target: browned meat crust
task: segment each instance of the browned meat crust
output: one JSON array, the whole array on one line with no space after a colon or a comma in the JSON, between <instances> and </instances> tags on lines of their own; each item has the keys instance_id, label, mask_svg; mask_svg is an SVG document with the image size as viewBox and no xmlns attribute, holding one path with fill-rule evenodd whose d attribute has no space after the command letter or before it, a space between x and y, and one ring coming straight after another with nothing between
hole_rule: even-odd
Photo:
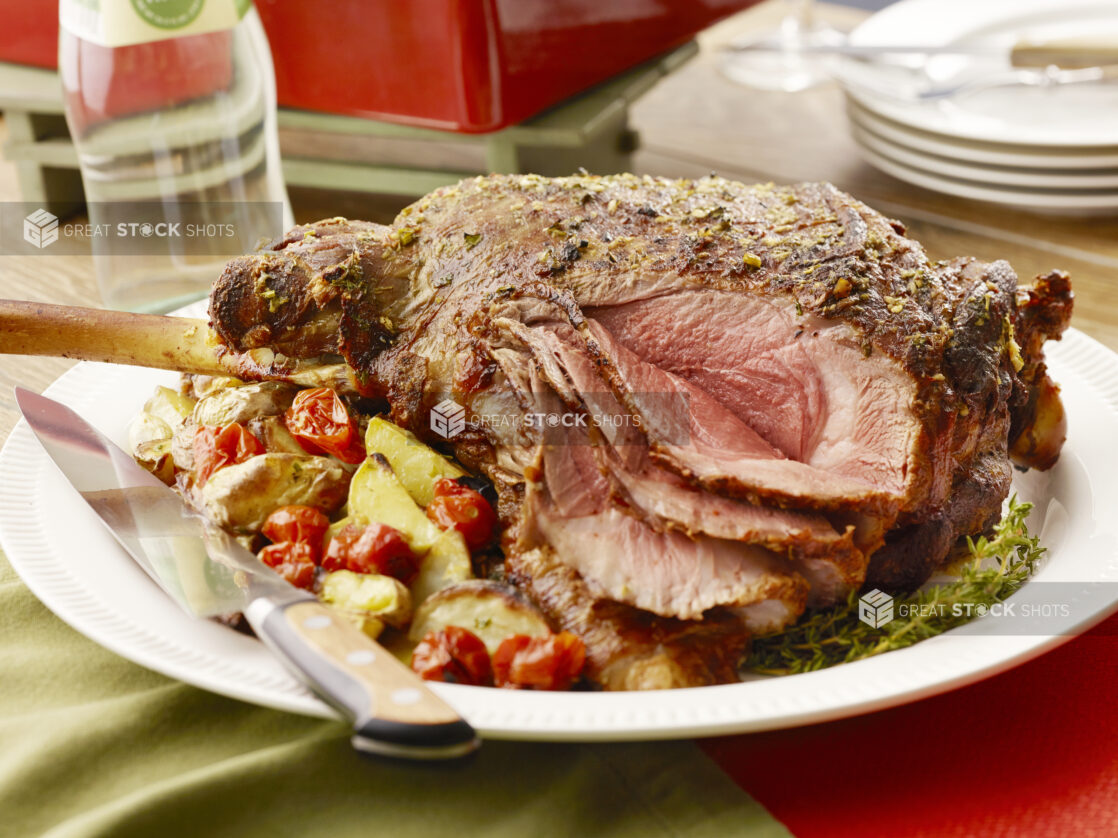
<instances>
[{"instance_id":1,"label":"browned meat crust","mask_svg":"<svg viewBox=\"0 0 1118 838\"><path fill-rule=\"evenodd\" d=\"M1066 419L1059 397L1059 388L1047 374L1043 351L1046 340L1058 340L1069 324L1073 299L1069 276L1061 271L1054 271L1036 279L1032 287L1018 288L1014 338L1019 346L1021 368L1011 402L1011 423L1009 431L1009 451L1015 463L1023 467L1049 468L1055 463L1066 436Z\"/></svg>"},{"instance_id":2,"label":"browned meat crust","mask_svg":"<svg viewBox=\"0 0 1118 838\"><path fill-rule=\"evenodd\" d=\"M884 545L871 556L865 582L865 588L877 588L893 593L907 592L919 587L939 568L960 537L986 532L1000 517L1001 505L1010 487L1011 469L1003 454L989 454L976 458L971 468L960 476L953 488L952 501L942 512L927 520L895 529L888 534Z\"/></svg>"}]
</instances>

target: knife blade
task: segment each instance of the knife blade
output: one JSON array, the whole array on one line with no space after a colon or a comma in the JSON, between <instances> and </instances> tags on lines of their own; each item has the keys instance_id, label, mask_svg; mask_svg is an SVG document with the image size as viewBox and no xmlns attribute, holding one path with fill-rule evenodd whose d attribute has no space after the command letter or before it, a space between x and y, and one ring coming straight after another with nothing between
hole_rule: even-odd
<instances>
[{"instance_id":1,"label":"knife blade","mask_svg":"<svg viewBox=\"0 0 1118 838\"><path fill-rule=\"evenodd\" d=\"M177 605L198 618L241 610L256 633L281 662L353 725L352 746L364 752L410 759L447 759L466 755L480 745L474 729L387 650L318 601L314 596L287 583L228 534L189 508L178 495L67 406L17 386L15 399L24 417L54 463L124 549Z\"/></svg>"}]
</instances>

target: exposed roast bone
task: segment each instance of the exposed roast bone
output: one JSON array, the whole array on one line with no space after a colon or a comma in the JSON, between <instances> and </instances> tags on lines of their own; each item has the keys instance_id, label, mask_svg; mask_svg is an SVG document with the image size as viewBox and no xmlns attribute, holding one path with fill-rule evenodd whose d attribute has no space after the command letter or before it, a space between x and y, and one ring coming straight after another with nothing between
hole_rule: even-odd
<instances>
[{"instance_id":1,"label":"exposed roast bone","mask_svg":"<svg viewBox=\"0 0 1118 838\"><path fill-rule=\"evenodd\" d=\"M289 358L266 347L241 353L230 352L204 320L21 301L0 300L0 354L67 357L71 359L141 366L185 373L237 377L248 380L281 380L304 386L331 386L344 391L353 391L354 383L350 368L338 358Z\"/></svg>"},{"instance_id":2,"label":"exposed roast bone","mask_svg":"<svg viewBox=\"0 0 1118 838\"><path fill-rule=\"evenodd\" d=\"M136 365L194 373L231 376L231 371L222 364L217 351L219 343L206 321L20 301L0 300L0 353L11 354L56 356L86 360Z\"/></svg>"}]
</instances>

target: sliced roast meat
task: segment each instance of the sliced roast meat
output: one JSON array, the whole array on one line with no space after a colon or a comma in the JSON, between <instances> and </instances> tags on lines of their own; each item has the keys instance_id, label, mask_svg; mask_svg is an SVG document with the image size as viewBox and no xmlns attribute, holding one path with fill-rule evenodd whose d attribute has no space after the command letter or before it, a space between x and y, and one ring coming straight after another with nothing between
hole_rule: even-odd
<instances>
[{"instance_id":1,"label":"sliced roast meat","mask_svg":"<svg viewBox=\"0 0 1118 838\"><path fill-rule=\"evenodd\" d=\"M821 515L750 504L700 490L651 461L643 434L597 374L592 359L570 324L563 322L561 313L549 319L538 306L527 323L503 319L533 352L542 373L571 408L585 410L590 419L587 433L575 439L582 446L594 441L593 456L607 482L594 490L595 497L611 494L620 501L625 513L634 514L658 531L674 531L687 535L742 542L770 549L794 559L812 559L804 567L819 584L814 586L810 601L814 607L836 602L863 582L868 557L854 542L853 526L838 530ZM583 464L580 470L573 469L574 456L554 467L566 470L563 479L552 482L555 494L590 485L588 457L580 451L576 460ZM537 415L563 409L553 397L553 403L536 406ZM560 437L567 445L571 438L569 434ZM524 391L540 389L524 384ZM518 357L517 361L523 368L526 359ZM537 398L523 396L524 403ZM611 529L602 521L602 531Z\"/></svg>"},{"instance_id":2,"label":"sliced roast meat","mask_svg":"<svg viewBox=\"0 0 1118 838\"><path fill-rule=\"evenodd\" d=\"M807 605L808 583L779 557L763 549L702 536L693 539L676 532L659 532L613 507L596 514L577 518L557 517L545 508L537 515L537 527L544 539L601 597L629 604L654 614L682 619L700 619L710 608L752 605L761 602L780 603L759 623L746 623L753 630L763 632L779 630L795 620Z\"/></svg>"},{"instance_id":3,"label":"sliced roast meat","mask_svg":"<svg viewBox=\"0 0 1118 838\"><path fill-rule=\"evenodd\" d=\"M916 384L895 362L881 354L866 356L858 336L845 324L797 313L795 300L720 292L688 290L618 306L592 309L586 315L642 361L683 379L706 396L710 396L786 457L834 474L855 478L892 495L903 496L920 424L913 412ZM592 325L592 333L599 339L603 331Z\"/></svg>"},{"instance_id":4,"label":"sliced roast meat","mask_svg":"<svg viewBox=\"0 0 1118 838\"><path fill-rule=\"evenodd\" d=\"M697 489L673 472L655 465L644 446L636 443L618 446L604 442L594 449L601 467L613 484L613 490L627 506L638 509L648 519L662 528L677 529L687 534L703 534L722 539L752 543L795 557L832 555L853 551L852 526L840 533L821 515L745 503Z\"/></svg>"},{"instance_id":5,"label":"sliced roast meat","mask_svg":"<svg viewBox=\"0 0 1118 838\"><path fill-rule=\"evenodd\" d=\"M587 325L602 359L600 365L626 407L641 418L654 459L710 491L753 501L762 500L795 507L833 510L854 509L888 515L899 506L900 497L893 487L876 484L868 468L862 476L851 476L788 458L755 431L733 411L725 407L696 385L640 359L615 341L606 330L591 321ZM665 394L683 394L683 399Z\"/></svg>"},{"instance_id":6,"label":"sliced roast meat","mask_svg":"<svg viewBox=\"0 0 1118 838\"><path fill-rule=\"evenodd\" d=\"M696 620L713 607L743 607L771 600L781 605L766 610L766 624L749 626L756 630L776 630L794 620L804 609L808 585L784 559L760 547L702 536L692 537L673 531L659 531L610 503L608 484L598 471L587 434L569 428L541 449L539 481L529 482L525 499L523 537L530 538L533 532L556 551L559 560L574 568L585 582L602 596L666 617Z\"/></svg>"}]
</instances>

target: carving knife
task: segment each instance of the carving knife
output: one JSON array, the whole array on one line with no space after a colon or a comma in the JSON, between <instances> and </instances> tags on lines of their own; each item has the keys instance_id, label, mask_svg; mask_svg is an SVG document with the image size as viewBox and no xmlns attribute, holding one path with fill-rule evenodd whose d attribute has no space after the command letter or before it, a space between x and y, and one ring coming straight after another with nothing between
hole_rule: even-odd
<instances>
[{"instance_id":1,"label":"carving knife","mask_svg":"<svg viewBox=\"0 0 1118 838\"><path fill-rule=\"evenodd\" d=\"M480 744L473 728L397 658L307 592L291 586L224 531L212 525L188 507L179 496L68 407L18 386L15 395L22 414L52 460L125 550L175 603L198 618L242 611L255 632L279 660L353 725L352 746L366 752L408 759L447 759L466 755Z\"/></svg>"}]
</instances>

